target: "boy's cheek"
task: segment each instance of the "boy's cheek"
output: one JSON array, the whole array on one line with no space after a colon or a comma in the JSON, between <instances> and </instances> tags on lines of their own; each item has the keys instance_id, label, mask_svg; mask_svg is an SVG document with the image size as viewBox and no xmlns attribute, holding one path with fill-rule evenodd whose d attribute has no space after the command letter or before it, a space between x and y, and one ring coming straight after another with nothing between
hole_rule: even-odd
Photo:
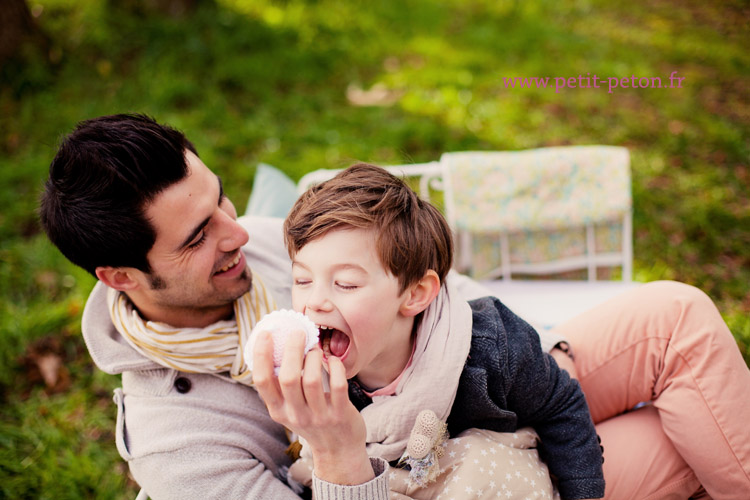
<instances>
[{"instance_id":1,"label":"boy's cheek","mask_svg":"<svg viewBox=\"0 0 750 500\"><path fill-rule=\"evenodd\" d=\"M299 292L295 292L295 286L292 289L292 307L294 311L300 312L304 312L304 301Z\"/></svg>"}]
</instances>

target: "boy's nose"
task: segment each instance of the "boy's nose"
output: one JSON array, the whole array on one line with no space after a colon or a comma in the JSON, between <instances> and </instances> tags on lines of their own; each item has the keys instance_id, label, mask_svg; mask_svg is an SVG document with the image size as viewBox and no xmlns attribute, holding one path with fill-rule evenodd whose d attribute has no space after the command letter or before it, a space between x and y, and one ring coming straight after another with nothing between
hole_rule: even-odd
<instances>
[{"instance_id":1,"label":"boy's nose","mask_svg":"<svg viewBox=\"0 0 750 500\"><path fill-rule=\"evenodd\" d=\"M306 303L306 308L315 311L326 312L332 310L332 304L322 287L314 287L310 294Z\"/></svg>"}]
</instances>

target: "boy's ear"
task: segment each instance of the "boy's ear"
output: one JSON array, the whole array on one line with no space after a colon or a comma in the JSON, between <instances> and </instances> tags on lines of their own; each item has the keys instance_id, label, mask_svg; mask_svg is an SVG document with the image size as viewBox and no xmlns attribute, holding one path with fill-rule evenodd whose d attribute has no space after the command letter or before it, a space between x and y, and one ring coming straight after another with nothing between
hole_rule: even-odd
<instances>
[{"instance_id":1,"label":"boy's ear","mask_svg":"<svg viewBox=\"0 0 750 500\"><path fill-rule=\"evenodd\" d=\"M139 286L139 282L135 279L133 269L131 268L100 266L95 269L95 272L97 278L109 287L121 291L129 291L133 290Z\"/></svg>"},{"instance_id":2,"label":"boy's ear","mask_svg":"<svg viewBox=\"0 0 750 500\"><path fill-rule=\"evenodd\" d=\"M437 274L434 270L428 270L420 281L410 287L406 292L407 296L401 306L400 311L404 316L415 316L425 310L432 302L438 294L441 286L440 280Z\"/></svg>"}]
</instances>

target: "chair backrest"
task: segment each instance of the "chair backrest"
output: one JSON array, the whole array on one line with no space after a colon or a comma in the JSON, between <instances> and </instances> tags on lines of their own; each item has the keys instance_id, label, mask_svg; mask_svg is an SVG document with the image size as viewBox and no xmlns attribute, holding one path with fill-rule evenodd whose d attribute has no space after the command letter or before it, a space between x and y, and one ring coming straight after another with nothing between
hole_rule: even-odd
<instances>
[{"instance_id":1,"label":"chair backrest","mask_svg":"<svg viewBox=\"0 0 750 500\"><path fill-rule=\"evenodd\" d=\"M608 146L571 146L508 152L471 152L445 153L438 162L384 167L389 171L406 178L420 195L442 209L456 236L456 269L479 279L515 279L519 277L585 277L590 281L619 278L627 282L632 280L632 205L628 149ZM339 170L318 170L303 177L297 185L300 192L335 175ZM607 273L598 273L601 268L609 269Z\"/></svg>"}]
</instances>

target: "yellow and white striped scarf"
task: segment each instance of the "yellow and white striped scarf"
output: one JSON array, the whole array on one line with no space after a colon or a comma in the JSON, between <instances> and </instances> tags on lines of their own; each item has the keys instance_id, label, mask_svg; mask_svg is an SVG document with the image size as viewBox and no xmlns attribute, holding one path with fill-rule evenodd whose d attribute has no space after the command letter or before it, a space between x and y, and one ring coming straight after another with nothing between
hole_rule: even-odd
<instances>
[{"instance_id":1,"label":"yellow and white striped scarf","mask_svg":"<svg viewBox=\"0 0 750 500\"><path fill-rule=\"evenodd\" d=\"M252 386L252 376L243 359L244 346L253 327L264 315L276 309L276 303L257 274L253 273L251 289L234 302L235 319L219 321L205 328L176 328L161 322L144 321L125 293L109 288L107 298L113 324L130 345L146 357L163 366L187 373L218 373L229 372L233 380Z\"/></svg>"}]
</instances>

